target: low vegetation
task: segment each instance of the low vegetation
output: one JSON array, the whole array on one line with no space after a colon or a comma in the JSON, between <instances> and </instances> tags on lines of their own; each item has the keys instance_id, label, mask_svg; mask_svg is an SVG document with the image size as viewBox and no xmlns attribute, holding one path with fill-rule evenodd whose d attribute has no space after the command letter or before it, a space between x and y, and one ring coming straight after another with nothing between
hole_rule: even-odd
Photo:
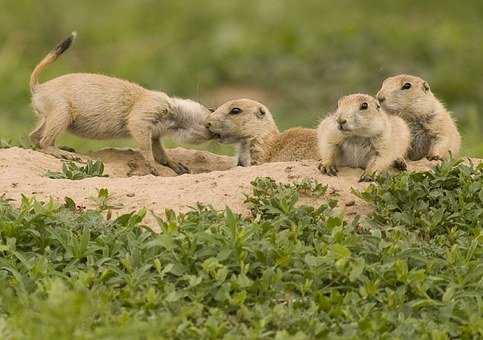
<instances>
[{"instance_id":1,"label":"low vegetation","mask_svg":"<svg viewBox=\"0 0 483 340\"><path fill-rule=\"evenodd\" d=\"M0 149L4 149L9 148L11 147L11 143L8 141L1 139L0 140Z\"/></svg>"},{"instance_id":2,"label":"low vegetation","mask_svg":"<svg viewBox=\"0 0 483 340\"><path fill-rule=\"evenodd\" d=\"M0 138L0 149L6 149L14 147L17 147L25 149L35 149L35 148L30 142L25 139L20 140L18 141L8 140Z\"/></svg>"},{"instance_id":3,"label":"low vegetation","mask_svg":"<svg viewBox=\"0 0 483 340\"><path fill-rule=\"evenodd\" d=\"M85 166L81 166L71 161L67 161L63 163L63 167L61 172L48 171L46 175L52 179L62 179L79 180L92 177L107 177L109 176L104 174L104 166L103 162L98 160L94 161L89 160Z\"/></svg>"},{"instance_id":4,"label":"low vegetation","mask_svg":"<svg viewBox=\"0 0 483 340\"><path fill-rule=\"evenodd\" d=\"M253 182L253 194L246 198L252 214L243 218L230 210L220 211L201 205L186 214L179 214L169 211L159 221L161 231L158 235L142 225L145 210L107 220L101 211L107 209L85 210L68 198L65 205L41 203L24 196L20 208L15 208L6 201L0 201L0 338L7 339L155 339L278 338L386 338L467 339L483 337L482 299L483 255L481 230L483 187L482 168L455 162L444 164L430 172L401 174L394 177L382 177L360 196L375 204L372 216L350 220L340 216L335 199L314 208L298 203L301 195L324 195L325 187L312 181L284 186L264 177Z\"/></svg>"},{"instance_id":5,"label":"low vegetation","mask_svg":"<svg viewBox=\"0 0 483 340\"><path fill-rule=\"evenodd\" d=\"M435 237L450 235L456 236L462 232L469 233L475 232L479 233L483 223L483 162L476 166L472 164L466 164L461 160L444 162L438 165L431 171L415 173L407 172L394 177L389 176L377 178L378 185L373 185L365 192L359 195L374 205L375 211L371 218L371 224L383 228L401 226L408 230L416 232L423 238L428 239Z\"/></svg>"}]
</instances>

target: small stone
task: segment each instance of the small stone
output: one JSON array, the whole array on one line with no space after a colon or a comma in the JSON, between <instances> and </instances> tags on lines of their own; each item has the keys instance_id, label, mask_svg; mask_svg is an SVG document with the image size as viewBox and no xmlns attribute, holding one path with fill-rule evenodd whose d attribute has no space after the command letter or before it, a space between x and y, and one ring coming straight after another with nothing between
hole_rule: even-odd
<instances>
[{"instance_id":1,"label":"small stone","mask_svg":"<svg viewBox=\"0 0 483 340\"><path fill-rule=\"evenodd\" d=\"M335 194L339 192L340 191L336 189L332 187L331 186L329 193L330 194Z\"/></svg>"}]
</instances>

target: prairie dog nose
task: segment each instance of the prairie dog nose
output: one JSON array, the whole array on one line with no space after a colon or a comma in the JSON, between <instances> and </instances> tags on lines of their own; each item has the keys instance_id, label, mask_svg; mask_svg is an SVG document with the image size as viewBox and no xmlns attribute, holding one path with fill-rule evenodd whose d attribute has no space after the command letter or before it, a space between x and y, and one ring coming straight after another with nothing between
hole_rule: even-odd
<instances>
[{"instance_id":1,"label":"prairie dog nose","mask_svg":"<svg viewBox=\"0 0 483 340\"><path fill-rule=\"evenodd\" d=\"M211 122L207 122L205 125L205 127L209 129L212 125Z\"/></svg>"},{"instance_id":2,"label":"prairie dog nose","mask_svg":"<svg viewBox=\"0 0 483 340\"><path fill-rule=\"evenodd\" d=\"M339 125L343 125L347 123L347 120L339 117L338 119L337 117L337 122Z\"/></svg>"}]
</instances>

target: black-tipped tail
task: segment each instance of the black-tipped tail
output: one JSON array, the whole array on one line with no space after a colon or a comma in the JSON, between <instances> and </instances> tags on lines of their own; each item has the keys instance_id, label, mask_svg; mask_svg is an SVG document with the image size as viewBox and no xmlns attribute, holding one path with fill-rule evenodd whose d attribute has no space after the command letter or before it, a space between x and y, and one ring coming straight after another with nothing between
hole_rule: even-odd
<instances>
[{"instance_id":1,"label":"black-tipped tail","mask_svg":"<svg viewBox=\"0 0 483 340\"><path fill-rule=\"evenodd\" d=\"M54 62L55 60L71 46L76 36L76 32L73 32L70 36L61 42L50 52L40 62L34 69L31 75L30 81L29 86L30 84L30 89L32 94L34 93L36 88L39 84L39 75L45 68L47 66Z\"/></svg>"},{"instance_id":2,"label":"black-tipped tail","mask_svg":"<svg viewBox=\"0 0 483 340\"><path fill-rule=\"evenodd\" d=\"M76 32L72 32L72 34L61 42L54 48L53 52L58 56L65 52L72 44L75 39L77 34Z\"/></svg>"}]
</instances>

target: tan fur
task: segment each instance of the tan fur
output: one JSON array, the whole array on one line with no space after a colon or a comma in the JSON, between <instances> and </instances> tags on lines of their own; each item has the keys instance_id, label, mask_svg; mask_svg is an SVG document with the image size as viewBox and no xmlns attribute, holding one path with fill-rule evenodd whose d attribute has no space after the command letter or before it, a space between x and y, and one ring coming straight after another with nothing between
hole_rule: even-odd
<instances>
[{"instance_id":1,"label":"tan fur","mask_svg":"<svg viewBox=\"0 0 483 340\"><path fill-rule=\"evenodd\" d=\"M213 112L208 119L208 127L220 142L238 144L237 164L241 166L257 165L268 162L294 161L305 159L318 159L316 131L313 129L293 128L280 133L269 110L261 103L248 99L240 99L226 102ZM242 111L235 114L230 112L236 107Z\"/></svg>"},{"instance_id":2,"label":"tan fur","mask_svg":"<svg viewBox=\"0 0 483 340\"><path fill-rule=\"evenodd\" d=\"M322 121L317 130L319 151L321 162L320 167L321 171L330 175L337 175L337 166L345 166L366 169L360 180L369 180L371 175L387 169L405 155L409 146L410 132L405 122L400 117L387 115L380 107L375 98L365 94L354 94L340 98L336 112L328 116ZM367 109L362 109L363 103L367 103Z\"/></svg>"},{"instance_id":3,"label":"tan fur","mask_svg":"<svg viewBox=\"0 0 483 340\"><path fill-rule=\"evenodd\" d=\"M455 122L445 107L434 95L431 91L428 83L422 79L418 77L403 74L388 78L383 82L382 87L378 93L377 97L382 106L388 113L400 115L408 124L411 130L411 146L407 157L411 160L418 160L425 157L431 160L444 159L448 158L450 153L454 156L457 156L460 150L461 142L461 137L456 126ZM403 85L407 83L411 85L409 89L403 89Z\"/></svg>"},{"instance_id":4,"label":"tan fur","mask_svg":"<svg viewBox=\"0 0 483 340\"><path fill-rule=\"evenodd\" d=\"M71 158L73 155L54 147L56 138L67 129L79 136L96 139L105 139L131 136L135 140L151 172L157 175L156 163L167 165L179 174L189 172L186 167L171 160L167 155L160 141L161 137L172 135L186 141L196 143L211 139L211 134L205 125L209 110L200 104L190 100L170 97L162 92L149 90L128 81L98 74L76 73L64 75L41 84L37 81L39 72L47 65L55 60L51 52L35 69L32 75L32 103L34 110L40 115L40 124L30 135L32 142L45 152L61 158Z\"/></svg>"}]
</instances>

